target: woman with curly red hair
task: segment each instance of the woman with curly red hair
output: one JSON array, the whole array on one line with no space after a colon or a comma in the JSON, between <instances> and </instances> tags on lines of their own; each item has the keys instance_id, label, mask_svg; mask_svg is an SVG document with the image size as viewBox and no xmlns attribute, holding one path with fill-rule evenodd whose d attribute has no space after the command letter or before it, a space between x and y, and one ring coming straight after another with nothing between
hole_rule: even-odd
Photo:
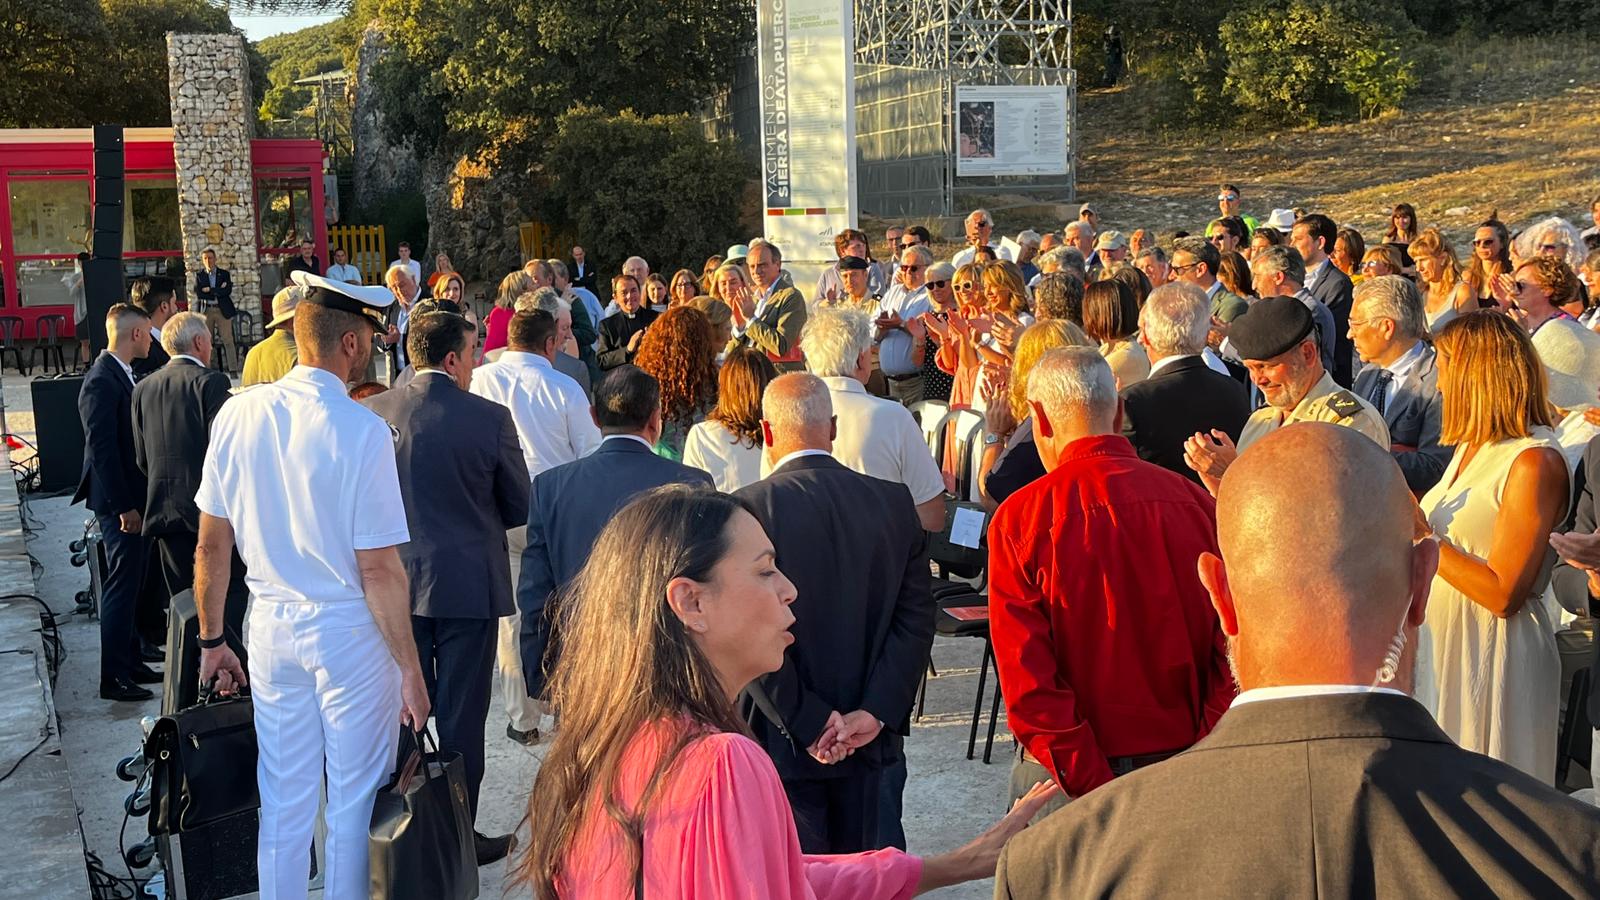
<instances>
[{"instance_id":1,"label":"woman with curly red hair","mask_svg":"<svg viewBox=\"0 0 1600 900\"><path fill-rule=\"evenodd\" d=\"M715 359L718 350L710 321L698 308L685 306L670 308L653 322L642 337L634 363L659 381L662 422L662 432L656 448L658 454L676 460L681 459L686 436L691 427L703 419L716 403L718 374Z\"/></svg>"}]
</instances>

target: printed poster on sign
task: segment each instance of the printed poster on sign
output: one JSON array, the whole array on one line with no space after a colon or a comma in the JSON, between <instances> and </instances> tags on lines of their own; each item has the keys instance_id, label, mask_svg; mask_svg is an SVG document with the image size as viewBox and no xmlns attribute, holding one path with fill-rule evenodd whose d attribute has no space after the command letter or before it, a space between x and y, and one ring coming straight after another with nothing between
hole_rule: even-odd
<instances>
[{"instance_id":1,"label":"printed poster on sign","mask_svg":"<svg viewBox=\"0 0 1600 900\"><path fill-rule=\"evenodd\" d=\"M835 257L833 237L839 230L856 226L852 8L849 0L758 0L758 45L765 238L779 246L786 261L831 262Z\"/></svg>"},{"instance_id":2,"label":"printed poster on sign","mask_svg":"<svg viewBox=\"0 0 1600 900\"><path fill-rule=\"evenodd\" d=\"M1066 86L972 85L956 87L957 176L1046 175L1066 174L1069 170L1067 122L1068 97Z\"/></svg>"}]
</instances>

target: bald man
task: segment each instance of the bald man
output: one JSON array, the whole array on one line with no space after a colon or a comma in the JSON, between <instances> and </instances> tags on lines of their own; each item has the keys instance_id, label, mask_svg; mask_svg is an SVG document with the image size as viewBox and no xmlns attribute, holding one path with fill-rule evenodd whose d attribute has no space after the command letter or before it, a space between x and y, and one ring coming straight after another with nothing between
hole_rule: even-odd
<instances>
[{"instance_id":1,"label":"bald man","mask_svg":"<svg viewBox=\"0 0 1600 900\"><path fill-rule=\"evenodd\" d=\"M909 733L910 711L933 639L934 617L926 535L906 486L856 473L832 457L833 413L828 383L806 372L775 378L764 393L762 426L771 475L737 492L765 528L777 552L777 567L796 584L794 638L780 670L756 682L769 699L750 719L752 733L772 757L790 800L802 849L808 853L848 853L904 845L899 802L906 774L901 739ZM855 751L846 760L822 762L817 757L841 742Z\"/></svg>"},{"instance_id":2,"label":"bald man","mask_svg":"<svg viewBox=\"0 0 1600 900\"><path fill-rule=\"evenodd\" d=\"M1600 810L1571 799L1508 765L1456 747L1410 695L1419 627L1439 554L1432 540L1412 544L1412 502L1404 477L1386 449L1346 427L1302 422L1266 436L1226 471L1217 498L1220 556L1203 555L1198 568L1229 639L1232 668L1242 691L1210 735L1185 754L1118 780L1013 839L999 860L997 898L1181 894L1187 897L1497 896L1502 898L1600 895ZM1283 540L1312 531L1317 541Z\"/></svg>"}]
</instances>

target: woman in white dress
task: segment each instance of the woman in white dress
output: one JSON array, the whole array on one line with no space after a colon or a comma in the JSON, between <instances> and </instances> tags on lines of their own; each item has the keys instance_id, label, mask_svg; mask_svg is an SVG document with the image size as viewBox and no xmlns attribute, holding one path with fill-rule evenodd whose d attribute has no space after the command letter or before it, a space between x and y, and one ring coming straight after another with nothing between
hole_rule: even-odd
<instances>
[{"instance_id":1,"label":"woman in white dress","mask_svg":"<svg viewBox=\"0 0 1600 900\"><path fill-rule=\"evenodd\" d=\"M1414 261L1419 278L1418 288L1423 292L1425 316L1430 332L1436 335L1451 320L1464 313L1477 308L1477 301L1472 289L1462 278L1462 269L1454 250L1447 238L1435 228L1426 228L1410 245L1409 251Z\"/></svg>"},{"instance_id":2,"label":"woman in white dress","mask_svg":"<svg viewBox=\"0 0 1600 900\"><path fill-rule=\"evenodd\" d=\"M1555 614L1544 598L1552 561L1547 538L1564 518L1570 493L1567 468L1554 438L1544 370L1525 331L1510 318L1496 311L1476 311L1455 318L1437 337L1439 384L1443 399L1441 440L1456 450L1440 482L1421 499L1416 534L1439 540L1440 560L1419 639L1416 697L1431 709L1443 730L1464 748L1498 758L1548 783L1554 782L1560 667L1554 638Z\"/></svg>"},{"instance_id":3,"label":"woman in white dress","mask_svg":"<svg viewBox=\"0 0 1600 900\"><path fill-rule=\"evenodd\" d=\"M707 417L689 430L684 446L682 463L709 472L718 491L731 492L760 479L763 444L761 425L761 403L766 386L777 374L774 366L763 353L745 347L730 351L719 373L717 404Z\"/></svg>"}]
</instances>

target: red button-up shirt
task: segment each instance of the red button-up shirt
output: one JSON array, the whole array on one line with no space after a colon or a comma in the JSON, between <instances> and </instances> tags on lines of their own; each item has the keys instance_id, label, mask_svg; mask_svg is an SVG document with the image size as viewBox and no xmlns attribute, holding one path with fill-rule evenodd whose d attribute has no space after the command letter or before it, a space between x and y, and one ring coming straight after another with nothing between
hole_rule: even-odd
<instances>
[{"instance_id":1,"label":"red button-up shirt","mask_svg":"<svg viewBox=\"0 0 1600 900\"><path fill-rule=\"evenodd\" d=\"M1188 747L1210 730L1235 695L1219 621L1198 576L1196 562L1202 551L1218 553L1214 501L1202 488L1179 475L1139 459L1129 441L1115 434L1080 439L1067 446L1058 468L1009 497L996 511L988 533L991 629L1010 727L1022 744L1071 796L1080 796L1113 778L1108 758L1160 753Z\"/></svg>"}]
</instances>

